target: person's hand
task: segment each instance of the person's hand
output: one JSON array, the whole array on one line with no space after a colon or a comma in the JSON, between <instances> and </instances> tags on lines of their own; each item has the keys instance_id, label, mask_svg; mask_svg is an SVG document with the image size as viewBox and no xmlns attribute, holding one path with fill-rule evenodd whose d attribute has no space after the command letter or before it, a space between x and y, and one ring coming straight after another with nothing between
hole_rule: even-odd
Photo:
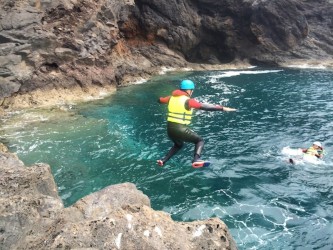
<instances>
[{"instance_id":1,"label":"person's hand","mask_svg":"<svg viewBox=\"0 0 333 250\"><path fill-rule=\"evenodd\" d=\"M308 152L306 151L308 150L304 148L300 148L300 150L304 153Z\"/></svg>"},{"instance_id":2,"label":"person's hand","mask_svg":"<svg viewBox=\"0 0 333 250\"><path fill-rule=\"evenodd\" d=\"M236 111L238 110L234 108L224 107L223 106L223 111L227 111L228 112L232 111Z\"/></svg>"}]
</instances>

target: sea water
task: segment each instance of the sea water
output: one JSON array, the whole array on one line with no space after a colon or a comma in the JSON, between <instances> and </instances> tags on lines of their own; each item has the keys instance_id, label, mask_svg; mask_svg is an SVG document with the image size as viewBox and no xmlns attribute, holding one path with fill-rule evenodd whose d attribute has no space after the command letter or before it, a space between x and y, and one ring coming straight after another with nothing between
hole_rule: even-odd
<instances>
[{"instance_id":1,"label":"sea water","mask_svg":"<svg viewBox=\"0 0 333 250\"><path fill-rule=\"evenodd\" d=\"M333 142L333 71L318 69L253 69L243 70L173 73L157 77L143 84L122 88L109 98L80 105L67 105L66 111L52 110L35 110L20 112L2 120L0 139L28 165L38 162L44 162L50 165L65 205L69 206L84 196L116 183L131 182L150 197L152 208L170 213L175 221L190 221L218 217L227 224L240 249L333 249ZM178 85L181 79L192 79L197 84L193 96L199 101L237 108L237 112L214 112L196 111L191 127L204 138L205 144L202 158L212 163L208 168L196 169L191 167L193 145L188 144L162 168L157 165L156 160L164 156L172 145L166 134L166 118L167 106L157 103L158 97L169 95ZM310 147L313 141L321 141L325 147L326 154L322 164L308 164L290 165L284 148L296 149Z\"/></svg>"}]
</instances>

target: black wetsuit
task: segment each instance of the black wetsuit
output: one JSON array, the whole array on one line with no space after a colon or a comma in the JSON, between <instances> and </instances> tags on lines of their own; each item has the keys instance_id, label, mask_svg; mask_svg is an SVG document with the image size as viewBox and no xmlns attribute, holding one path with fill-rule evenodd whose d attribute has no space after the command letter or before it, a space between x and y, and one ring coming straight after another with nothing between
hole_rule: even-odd
<instances>
[{"instance_id":1,"label":"black wetsuit","mask_svg":"<svg viewBox=\"0 0 333 250\"><path fill-rule=\"evenodd\" d=\"M192 162L194 162L200 159L201 153L203 149L204 143L203 139L196 133L192 130L187 125L169 121L167 123L167 133L169 137L173 142L174 144L167 154L162 160L164 165L165 161L166 162L182 148L185 142L189 142L195 144L194 155ZM188 99L185 103L185 108L188 110L193 109L199 109L209 111L223 111L223 106L218 105L206 104L197 102L195 99ZM168 104L170 97L166 97L164 98L160 98L158 102ZM188 93L180 90L176 90L172 95L184 95Z\"/></svg>"},{"instance_id":2,"label":"black wetsuit","mask_svg":"<svg viewBox=\"0 0 333 250\"><path fill-rule=\"evenodd\" d=\"M168 153L162 160L164 162L168 161L168 160L182 148L184 144L184 142L190 142L195 144L194 155L193 162L199 159L204 145L204 143L203 139L186 125L167 121L167 133L170 139L174 142L174 146L172 147Z\"/></svg>"}]
</instances>

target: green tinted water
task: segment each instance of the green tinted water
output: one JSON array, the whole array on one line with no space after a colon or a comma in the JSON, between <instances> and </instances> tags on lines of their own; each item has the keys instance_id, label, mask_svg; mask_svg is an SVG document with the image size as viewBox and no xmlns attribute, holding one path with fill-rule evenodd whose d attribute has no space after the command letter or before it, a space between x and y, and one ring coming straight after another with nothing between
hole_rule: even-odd
<instances>
[{"instance_id":1,"label":"green tinted water","mask_svg":"<svg viewBox=\"0 0 333 250\"><path fill-rule=\"evenodd\" d=\"M333 193L332 129L333 125L333 72L322 70L299 70L277 69L271 70L255 68L243 71L221 71L174 74L156 78L144 84L122 88L114 95L106 99L82 105L69 107L68 112L34 110L22 113L2 122L1 139L28 165L37 162L45 162L51 165L62 198L67 206L88 194L109 185L130 181L151 198L152 208L169 212L176 221L190 221L217 216L226 222L240 249L332 249L333 243ZM203 158L212 161L212 166L204 169L193 169L190 165L194 146L188 145L163 168L156 166L156 160L163 156L172 145L166 136L165 125L166 106L157 103L158 97L168 95L184 77L194 80L196 84L194 95L199 101L219 104L240 109L231 113L197 111L192 126L206 141ZM305 163L293 166L287 163L288 156L283 153L284 148L308 147L315 140L320 140L325 146L327 154L320 164Z\"/></svg>"}]
</instances>

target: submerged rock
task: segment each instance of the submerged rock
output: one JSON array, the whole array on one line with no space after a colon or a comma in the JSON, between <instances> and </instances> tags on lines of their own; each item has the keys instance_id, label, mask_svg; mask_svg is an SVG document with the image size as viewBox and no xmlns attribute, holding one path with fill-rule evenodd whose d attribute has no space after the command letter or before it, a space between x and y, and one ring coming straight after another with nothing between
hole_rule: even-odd
<instances>
[{"instance_id":1,"label":"submerged rock","mask_svg":"<svg viewBox=\"0 0 333 250\"><path fill-rule=\"evenodd\" d=\"M57 248L66 249L82 248L97 249L238 249L225 223L218 218L214 218L203 221L185 222L176 222L172 220L169 214L161 211L154 211L150 206L150 199L136 188L134 184L126 183L109 186L97 192L84 197L71 206L65 208L57 192L57 188L48 165L44 164L38 164L27 167L13 154L0 151L0 233L0 249L53 249ZM6 151L4 146L1 151Z\"/></svg>"}]
</instances>

